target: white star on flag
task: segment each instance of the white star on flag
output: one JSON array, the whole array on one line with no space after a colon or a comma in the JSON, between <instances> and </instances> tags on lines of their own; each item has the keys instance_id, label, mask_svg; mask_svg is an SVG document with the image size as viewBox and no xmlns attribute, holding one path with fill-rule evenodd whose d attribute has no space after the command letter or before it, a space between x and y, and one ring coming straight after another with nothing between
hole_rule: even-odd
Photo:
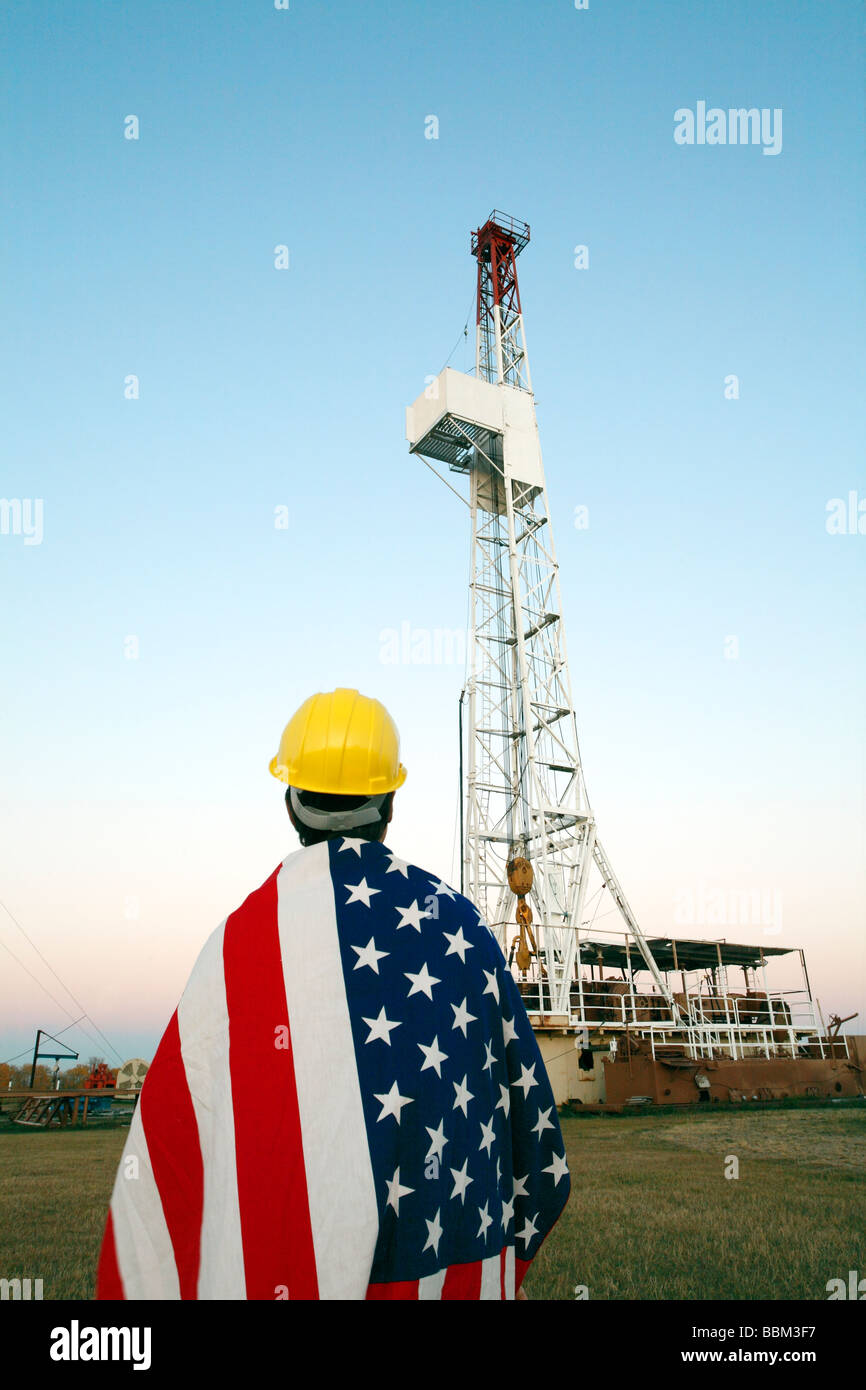
<instances>
[{"instance_id":1,"label":"white star on flag","mask_svg":"<svg viewBox=\"0 0 866 1390\"><path fill-rule=\"evenodd\" d=\"M452 934L445 932L442 933L451 943L445 953L447 956L453 953L459 955L462 963L465 964L465 952L469 949L473 949L472 943L466 941L464 937L462 927L460 927L456 933Z\"/></svg>"},{"instance_id":2,"label":"white star on flag","mask_svg":"<svg viewBox=\"0 0 866 1390\"><path fill-rule=\"evenodd\" d=\"M399 1166L395 1169L393 1178L385 1181L388 1189L388 1197L386 1205L391 1206L399 1216L399 1204L400 1198L413 1192L415 1190L408 1187L401 1186L399 1178L400 1171Z\"/></svg>"},{"instance_id":3,"label":"white star on flag","mask_svg":"<svg viewBox=\"0 0 866 1390\"><path fill-rule=\"evenodd\" d=\"M447 1055L438 1048L438 1037L434 1037L432 1042L429 1046L419 1043L417 1044L426 1057L421 1067L421 1071L430 1068L435 1069L437 1076L441 1077L441 1063L447 1059Z\"/></svg>"},{"instance_id":4,"label":"white star on flag","mask_svg":"<svg viewBox=\"0 0 866 1390\"><path fill-rule=\"evenodd\" d=\"M431 1139L431 1145L425 1157L426 1162L434 1156L438 1159L442 1159L444 1147L449 1141L444 1135L444 1117L435 1131L426 1125L425 1127Z\"/></svg>"},{"instance_id":5,"label":"white star on flag","mask_svg":"<svg viewBox=\"0 0 866 1390\"><path fill-rule=\"evenodd\" d=\"M540 1139L542 1132L548 1128L552 1129L555 1127L548 1117L552 1112L552 1108L549 1108L543 1112L539 1109L537 1122L533 1128L533 1132L537 1132Z\"/></svg>"},{"instance_id":6,"label":"white star on flag","mask_svg":"<svg viewBox=\"0 0 866 1390\"><path fill-rule=\"evenodd\" d=\"M560 1179L568 1174L568 1165L564 1155L560 1155L554 1154L552 1163L541 1171L553 1174L556 1186Z\"/></svg>"},{"instance_id":7,"label":"white star on flag","mask_svg":"<svg viewBox=\"0 0 866 1390\"><path fill-rule=\"evenodd\" d=\"M450 1169L454 1182L454 1189L451 1195L452 1198L460 1196L462 1206L465 1201L465 1194L468 1187L474 1180L467 1176L468 1158L464 1163L461 1171L453 1168Z\"/></svg>"},{"instance_id":8,"label":"white star on flag","mask_svg":"<svg viewBox=\"0 0 866 1390\"><path fill-rule=\"evenodd\" d=\"M495 1142L495 1131L492 1118L489 1124L480 1121L482 1132L482 1139L478 1149L486 1149L489 1155L492 1144Z\"/></svg>"},{"instance_id":9,"label":"white star on flag","mask_svg":"<svg viewBox=\"0 0 866 1390\"><path fill-rule=\"evenodd\" d=\"M475 1097L468 1089L467 1081L469 1075L464 1075L463 1081L459 1084L452 1081L456 1094L453 1109L460 1107L466 1117L468 1102Z\"/></svg>"},{"instance_id":10,"label":"white star on flag","mask_svg":"<svg viewBox=\"0 0 866 1390\"><path fill-rule=\"evenodd\" d=\"M382 1104L382 1111L376 1122L391 1114L400 1124L400 1112L403 1107L412 1102L412 1098L402 1097L399 1093L396 1081L389 1092L384 1094L374 1094L376 1099Z\"/></svg>"},{"instance_id":11,"label":"white star on flag","mask_svg":"<svg viewBox=\"0 0 866 1390\"><path fill-rule=\"evenodd\" d=\"M396 909L401 915L401 920L397 925L397 929L407 926L411 926L421 934L421 921L429 917L429 913L427 911L420 909L417 899L412 902L411 907L396 907Z\"/></svg>"},{"instance_id":12,"label":"white star on flag","mask_svg":"<svg viewBox=\"0 0 866 1390\"><path fill-rule=\"evenodd\" d=\"M492 1219L488 1214L488 1210L489 1202L482 1208L478 1209L481 1222L477 1237L486 1237L486 1232L488 1228L492 1223Z\"/></svg>"},{"instance_id":13,"label":"white star on flag","mask_svg":"<svg viewBox=\"0 0 866 1390\"><path fill-rule=\"evenodd\" d=\"M514 1218L514 1197L508 1202L503 1200L502 1205L502 1225L504 1229Z\"/></svg>"},{"instance_id":14,"label":"white star on flag","mask_svg":"<svg viewBox=\"0 0 866 1390\"><path fill-rule=\"evenodd\" d=\"M496 977L495 972L489 972L485 970L483 973L488 982L482 993L485 994L489 993L493 995L497 1003L499 1002L499 989Z\"/></svg>"},{"instance_id":15,"label":"white star on flag","mask_svg":"<svg viewBox=\"0 0 866 1390\"><path fill-rule=\"evenodd\" d=\"M529 1176L528 1174L521 1178L514 1178L513 1183L513 1192L512 1196L514 1200L519 1196L529 1196L525 1185Z\"/></svg>"},{"instance_id":16,"label":"white star on flag","mask_svg":"<svg viewBox=\"0 0 866 1390\"><path fill-rule=\"evenodd\" d=\"M530 1088L539 1084L534 1077L535 1064L528 1068L523 1064L521 1064L521 1076L516 1080L511 1083L512 1087L518 1086L523 1089L524 1097L528 1094Z\"/></svg>"},{"instance_id":17,"label":"white star on flag","mask_svg":"<svg viewBox=\"0 0 866 1390\"><path fill-rule=\"evenodd\" d=\"M369 966L375 973L379 974L378 960L390 954L383 951L378 951L375 947L375 942L372 936L364 948L353 945L351 949L357 953L358 959L354 967L355 971L363 966Z\"/></svg>"},{"instance_id":18,"label":"white star on flag","mask_svg":"<svg viewBox=\"0 0 866 1390\"><path fill-rule=\"evenodd\" d=\"M399 872L408 880L408 864L393 854L390 859L389 866L385 873Z\"/></svg>"},{"instance_id":19,"label":"white star on flag","mask_svg":"<svg viewBox=\"0 0 866 1390\"><path fill-rule=\"evenodd\" d=\"M433 1222L425 1218L425 1223L428 1229L428 1236L426 1244L424 1245L422 1253L429 1248L433 1249L434 1255L438 1256L438 1246L443 1230L439 1220L441 1208L437 1210Z\"/></svg>"},{"instance_id":20,"label":"white star on flag","mask_svg":"<svg viewBox=\"0 0 866 1390\"><path fill-rule=\"evenodd\" d=\"M435 895L446 895L451 899L456 901L456 895L442 880L430 880L434 887Z\"/></svg>"},{"instance_id":21,"label":"white star on flag","mask_svg":"<svg viewBox=\"0 0 866 1390\"><path fill-rule=\"evenodd\" d=\"M485 1044L486 1053L485 1062L483 1066L483 1070L488 1071L497 1060L494 1055L490 1044Z\"/></svg>"},{"instance_id":22,"label":"white star on flag","mask_svg":"<svg viewBox=\"0 0 866 1390\"><path fill-rule=\"evenodd\" d=\"M428 967L425 961L421 971L416 974L409 972L403 972L413 983L407 997L423 992L432 1002L432 987L436 984L442 982L429 974Z\"/></svg>"},{"instance_id":23,"label":"white star on flag","mask_svg":"<svg viewBox=\"0 0 866 1390\"><path fill-rule=\"evenodd\" d=\"M523 1230L516 1233L516 1238L524 1241L527 1245L534 1235L539 1234L533 1222L538 1219L538 1212L535 1217L531 1220L527 1217Z\"/></svg>"},{"instance_id":24,"label":"white star on flag","mask_svg":"<svg viewBox=\"0 0 866 1390\"><path fill-rule=\"evenodd\" d=\"M390 1031L397 1027L402 1026L400 1022L391 1022L387 1020L384 1005L376 1019L365 1018L361 1020L368 1025L371 1031L366 1041L367 1045L374 1040L384 1040L390 1047Z\"/></svg>"},{"instance_id":25,"label":"white star on flag","mask_svg":"<svg viewBox=\"0 0 866 1390\"><path fill-rule=\"evenodd\" d=\"M450 1004L455 1015L455 1020L453 1026L454 1030L458 1028L463 1032L465 1038L467 1035L467 1024L473 1021L477 1021L477 1017L468 1013L467 1006L467 1000L465 997L460 1007Z\"/></svg>"},{"instance_id":26,"label":"white star on flag","mask_svg":"<svg viewBox=\"0 0 866 1390\"><path fill-rule=\"evenodd\" d=\"M504 1112L505 1117L508 1117L510 1110L510 1097L507 1088L499 1082L500 1098L496 1105L496 1109L502 1108Z\"/></svg>"},{"instance_id":27,"label":"white star on flag","mask_svg":"<svg viewBox=\"0 0 866 1390\"><path fill-rule=\"evenodd\" d=\"M507 1019L503 1018L503 1033L504 1039L506 1046L509 1042L517 1040L517 1033L513 1019Z\"/></svg>"},{"instance_id":28,"label":"white star on flag","mask_svg":"<svg viewBox=\"0 0 866 1390\"><path fill-rule=\"evenodd\" d=\"M351 892L346 905L356 902L362 902L365 906L370 907L370 898L373 894L382 891L375 888L369 887L366 882L366 878L362 878L361 882L356 885L343 885Z\"/></svg>"},{"instance_id":29,"label":"white star on flag","mask_svg":"<svg viewBox=\"0 0 866 1390\"><path fill-rule=\"evenodd\" d=\"M340 852L351 850L358 854L359 859L361 857L363 845L368 842L358 838L345 837L342 841Z\"/></svg>"}]
</instances>

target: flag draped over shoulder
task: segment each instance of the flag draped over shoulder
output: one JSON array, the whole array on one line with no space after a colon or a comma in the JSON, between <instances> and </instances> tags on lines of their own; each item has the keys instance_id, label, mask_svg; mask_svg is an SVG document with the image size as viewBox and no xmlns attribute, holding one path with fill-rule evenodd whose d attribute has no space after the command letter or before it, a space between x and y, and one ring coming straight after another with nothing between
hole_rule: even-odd
<instances>
[{"instance_id":1,"label":"flag draped over shoulder","mask_svg":"<svg viewBox=\"0 0 866 1390\"><path fill-rule=\"evenodd\" d=\"M99 1266L98 1299L513 1299L529 1264L569 1198L569 1178L553 1095L521 998L494 937L467 899L377 842L337 839L295 852L209 937L146 1077L114 1186Z\"/></svg>"}]
</instances>

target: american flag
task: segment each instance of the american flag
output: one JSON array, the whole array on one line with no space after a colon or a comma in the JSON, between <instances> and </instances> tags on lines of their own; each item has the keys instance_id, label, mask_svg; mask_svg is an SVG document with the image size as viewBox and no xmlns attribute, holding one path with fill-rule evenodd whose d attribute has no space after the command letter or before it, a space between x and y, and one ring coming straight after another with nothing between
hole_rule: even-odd
<instances>
[{"instance_id":1,"label":"american flag","mask_svg":"<svg viewBox=\"0 0 866 1390\"><path fill-rule=\"evenodd\" d=\"M520 995L494 936L467 898L379 843L343 837L295 852L209 937L145 1080L115 1182L99 1265L98 1299L511 1299L568 1198L570 1183L554 1098Z\"/></svg>"}]
</instances>

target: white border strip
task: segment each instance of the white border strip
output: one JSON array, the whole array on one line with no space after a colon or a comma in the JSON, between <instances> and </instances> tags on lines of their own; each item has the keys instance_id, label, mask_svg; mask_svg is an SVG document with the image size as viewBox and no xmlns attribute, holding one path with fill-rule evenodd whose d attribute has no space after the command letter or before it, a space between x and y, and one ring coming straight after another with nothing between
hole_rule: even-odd
<instances>
[{"instance_id":1,"label":"white border strip","mask_svg":"<svg viewBox=\"0 0 866 1390\"><path fill-rule=\"evenodd\" d=\"M366 1295L379 1228L378 1209L340 951L327 841L292 854L284 861L278 876L278 920L312 1230L320 1300L363 1300Z\"/></svg>"},{"instance_id":2,"label":"white border strip","mask_svg":"<svg viewBox=\"0 0 866 1390\"><path fill-rule=\"evenodd\" d=\"M223 954L225 922L206 941L177 1009L182 1057L198 1129L204 1172L204 1185L200 1267L197 1295L200 1300L246 1300L246 1287L237 1182L235 1128L229 1060L229 1021L227 1011Z\"/></svg>"}]
</instances>

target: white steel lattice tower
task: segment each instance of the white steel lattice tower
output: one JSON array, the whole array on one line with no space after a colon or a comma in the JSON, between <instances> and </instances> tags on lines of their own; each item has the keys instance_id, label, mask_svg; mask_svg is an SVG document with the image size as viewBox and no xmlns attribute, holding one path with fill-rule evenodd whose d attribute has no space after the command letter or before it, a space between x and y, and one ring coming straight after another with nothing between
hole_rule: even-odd
<instances>
[{"instance_id":1,"label":"white steel lattice tower","mask_svg":"<svg viewBox=\"0 0 866 1390\"><path fill-rule=\"evenodd\" d=\"M543 471L515 262L529 241L529 225L495 211L471 237L471 250L478 263L476 366L474 377L446 367L407 411L407 435L411 451L467 477L472 541L470 644L466 699L466 770L463 788L463 888L497 935L507 957L513 961L515 897L507 882L507 864L518 855L529 860L535 877L530 895L537 948L521 976L531 989L524 997L530 1013L583 1017L581 929L616 911L660 990L675 1007L599 841L583 778L566 654L558 573Z\"/></svg>"}]
</instances>

